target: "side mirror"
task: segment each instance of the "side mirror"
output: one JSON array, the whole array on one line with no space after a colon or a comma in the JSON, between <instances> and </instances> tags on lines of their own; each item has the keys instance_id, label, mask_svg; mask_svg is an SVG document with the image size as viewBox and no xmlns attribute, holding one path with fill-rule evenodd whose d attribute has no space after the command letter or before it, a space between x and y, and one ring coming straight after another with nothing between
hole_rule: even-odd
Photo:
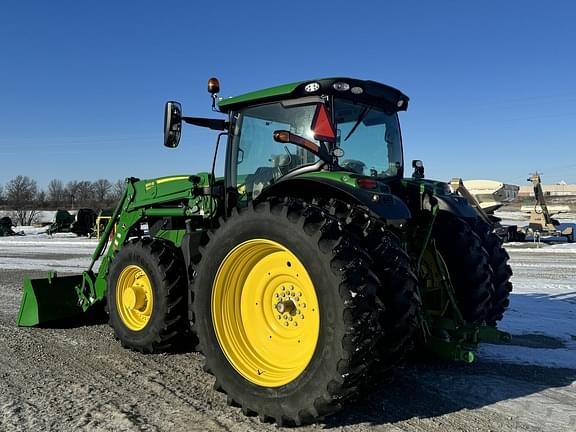
<instances>
[{"instance_id":1,"label":"side mirror","mask_svg":"<svg viewBox=\"0 0 576 432\"><path fill-rule=\"evenodd\" d=\"M414 171L412 175L412 178L416 179L420 179L424 178L424 166L422 161L420 160L413 160L412 162L412 166L414 169Z\"/></svg>"},{"instance_id":2,"label":"side mirror","mask_svg":"<svg viewBox=\"0 0 576 432\"><path fill-rule=\"evenodd\" d=\"M164 129L164 146L174 148L178 146L180 140L182 124L182 111L180 103L172 101L168 101L165 106Z\"/></svg>"}]
</instances>

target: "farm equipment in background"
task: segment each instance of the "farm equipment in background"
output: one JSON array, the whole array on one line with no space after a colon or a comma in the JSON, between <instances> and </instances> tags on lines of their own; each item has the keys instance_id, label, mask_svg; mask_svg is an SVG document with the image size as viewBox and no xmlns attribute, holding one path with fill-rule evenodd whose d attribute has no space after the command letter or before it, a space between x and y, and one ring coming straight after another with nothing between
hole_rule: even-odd
<instances>
[{"instance_id":1,"label":"farm equipment in background","mask_svg":"<svg viewBox=\"0 0 576 432\"><path fill-rule=\"evenodd\" d=\"M519 190L519 186L492 180L467 180L462 182L470 194L472 194L479 206L490 218L494 218L494 212L513 201L517 198ZM457 178L451 180L451 186L454 186L454 182L458 182Z\"/></svg>"},{"instance_id":2,"label":"farm equipment in background","mask_svg":"<svg viewBox=\"0 0 576 432\"><path fill-rule=\"evenodd\" d=\"M13 223L11 218L7 216L3 216L5 217L0 218L0 237L11 236L21 236L25 235L24 232L20 231L21 232L16 232L12 229L15 225Z\"/></svg>"},{"instance_id":3,"label":"farm equipment in background","mask_svg":"<svg viewBox=\"0 0 576 432\"><path fill-rule=\"evenodd\" d=\"M59 209L54 216L54 221L47 230L47 234L52 235L61 232L71 232L79 236L91 236L94 231L96 222L96 213L94 210L86 208L82 208L77 211L75 215L70 214L67 210Z\"/></svg>"},{"instance_id":4,"label":"farm equipment in background","mask_svg":"<svg viewBox=\"0 0 576 432\"><path fill-rule=\"evenodd\" d=\"M451 190L459 195L463 196L471 206L475 208L480 218L487 224L491 226L495 234L504 241L525 241L525 233L520 231L517 225L505 225L501 224L501 218L494 215L494 212L503 206L509 203L517 197L519 189L518 186L490 180L472 180L464 181L460 178L452 178L450 182Z\"/></svg>"},{"instance_id":5,"label":"farm equipment in background","mask_svg":"<svg viewBox=\"0 0 576 432\"><path fill-rule=\"evenodd\" d=\"M467 199L470 205L475 208L480 218L486 223L492 225L496 234L505 241L510 241L543 240L545 236L554 240L563 237L569 242L574 242L574 227L568 225L564 226L551 216L541 185L541 179L539 173L534 173L527 180L532 182L534 191L535 202L529 206L522 206L521 211L530 211L530 219L528 225L521 227L514 225L502 225L500 219L492 213L516 198L519 187L495 181L485 180L472 180L464 181L460 178L453 178L450 184L453 191ZM569 206L554 206L557 211L569 211Z\"/></svg>"},{"instance_id":6,"label":"farm equipment in background","mask_svg":"<svg viewBox=\"0 0 576 432\"><path fill-rule=\"evenodd\" d=\"M98 214L95 221L95 225L94 234L97 239L101 239L101 235L105 230L106 226L112 217L113 213L113 209L102 209Z\"/></svg>"},{"instance_id":7,"label":"farm equipment in background","mask_svg":"<svg viewBox=\"0 0 576 432\"><path fill-rule=\"evenodd\" d=\"M533 186L535 201L534 205L530 212L530 218L529 223L525 230L525 234L536 236L542 238L543 236L560 237L565 237L568 242L574 242L574 230L573 226L562 227L558 220L552 218L542 188L540 174L537 172L532 174L527 180L531 182Z\"/></svg>"},{"instance_id":8,"label":"farm equipment in background","mask_svg":"<svg viewBox=\"0 0 576 432\"><path fill-rule=\"evenodd\" d=\"M508 304L511 271L500 239L464 198L452 192L446 183L425 179L422 163L414 160L414 177L405 179L398 113L407 109L408 97L396 89L380 83L346 78L330 78L283 85L226 99L218 99L219 83L215 78L208 80L213 109L225 115L225 119L184 117L179 103L170 101L165 106L164 145L173 149L180 141L182 122L219 131L211 171L143 180L128 177L125 190L101 236L88 269L82 275L26 280L18 322L22 326L44 325L104 307L115 334L123 346L145 353L169 351L194 337L205 357L206 369L216 377L215 388L228 394L228 402L266 421L296 425L315 422L335 412L369 386L384 382L411 347L449 359L473 362L473 350L481 340L509 340L509 335L495 329ZM214 168L220 142L227 141L224 177L216 178Z\"/></svg>"}]
</instances>

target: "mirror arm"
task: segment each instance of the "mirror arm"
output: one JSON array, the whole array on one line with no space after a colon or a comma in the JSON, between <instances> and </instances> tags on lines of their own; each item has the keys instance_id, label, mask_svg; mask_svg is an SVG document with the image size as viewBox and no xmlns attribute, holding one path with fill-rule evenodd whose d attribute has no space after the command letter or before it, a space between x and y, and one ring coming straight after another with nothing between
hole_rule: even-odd
<instances>
[{"instance_id":1,"label":"mirror arm","mask_svg":"<svg viewBox=\"0 0 576 432\"><path fill-rule=\"evenodd\" d=\"M228 130L229 122L219 119L202 118L194 117L182 117L182 120L187 123L197 126L211 128L209 129L223 131Z\"/></svg>"},{"instance_id":2,"label":"mirror arm","mask_svg":"<svg viewBox=\"0 0 576 432\"><path fill-rule=\"evenodd\" d=\"M323 146L319 146L313 142L305 138L285 130L276 130L273 134L273 138L276 142L283 143L289 143L294 144L309 151L318 157L329 165L333 165L333 161L329 154L326 151Z\"/></svg>"}]
</instances>

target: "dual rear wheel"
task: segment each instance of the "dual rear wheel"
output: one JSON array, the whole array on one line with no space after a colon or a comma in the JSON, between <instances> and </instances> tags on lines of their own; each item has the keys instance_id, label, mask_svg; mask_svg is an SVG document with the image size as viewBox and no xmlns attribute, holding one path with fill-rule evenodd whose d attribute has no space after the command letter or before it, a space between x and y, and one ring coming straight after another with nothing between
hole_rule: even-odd
<instances>
[{"instance_id":1,"label":"dual rear wheel","mask_svg":"<svg viewBox=\"0 0 576 432\"><path fill-rule=\"evenodd\" d=\"M385 369L386 359L378 354L378 348L388 336L385 315L396 306L382 303L380 292L393 286L384 286L374 269L375 263L360 239L344 228L337 218L329 216L330 210L290 201L273 200L253 205L236 213L221 224L201 251L202 258L195 267L196 275L193 285L194 330L200 340L200 348L206 357L206 369L216 377L216 388L226 393L230 404L240 406L245 414L258 414L263 421L273 421L281 425L299 425L317 421L341 408L343 404L356 397L361 389L370 383L376 364Z\"/></svg>"}]
</instances>

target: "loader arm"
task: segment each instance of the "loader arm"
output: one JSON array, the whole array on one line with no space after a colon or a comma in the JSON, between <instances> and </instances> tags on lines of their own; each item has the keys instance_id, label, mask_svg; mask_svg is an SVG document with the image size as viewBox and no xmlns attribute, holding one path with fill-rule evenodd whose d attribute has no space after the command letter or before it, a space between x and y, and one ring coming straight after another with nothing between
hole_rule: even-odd
<instances>
[{"instance_id":1,"label":"loader arm","mask_svg":"<svg viewBox=\"0 0 576 432\"><path fill-rule=\"evenodd\" d=\"M17 322L18 326L35 326L54 321L74 318L102 305L107 292L107 277L110 264L117 254L124 246L130 236L144 236L140 224L151 219L166 218L208 220L213 218L217 208L217 200L207 195L211 179L208 173L200 173L192 176L175 176L141 181L135 178L127 178L125 191L118 203L92 255L89 267L82 274L60 277L54 272L49 272L48 277L39 279L25 279L23 289L23 296ZM97 273L94 272L94 265L102 257ZM170 231L163 230L158 236L170 235ZM109 238L114 230L114 237Z\"/></svg>"}]
</instances>

